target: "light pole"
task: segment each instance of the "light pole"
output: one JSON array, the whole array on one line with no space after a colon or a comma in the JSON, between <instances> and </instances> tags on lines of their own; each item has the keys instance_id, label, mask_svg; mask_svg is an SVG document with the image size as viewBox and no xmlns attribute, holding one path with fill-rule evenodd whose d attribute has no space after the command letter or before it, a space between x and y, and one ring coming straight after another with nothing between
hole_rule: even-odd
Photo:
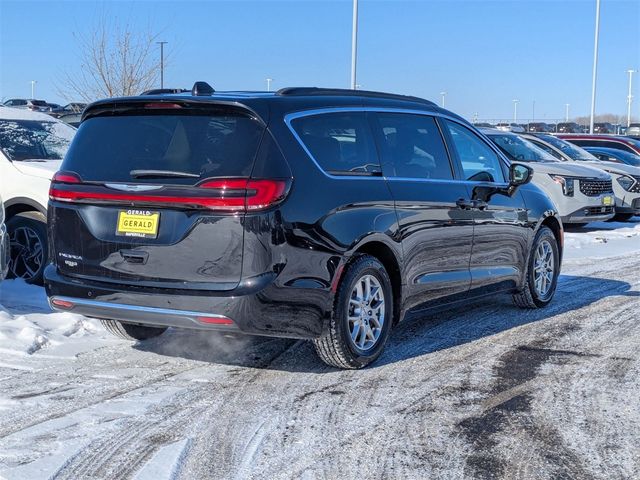
<instances>
[{"instance_id":1,"label":"light pole","mask_svg":"<svg viewBox=\"0 0 640 480\"><path fill-rule=\"evenodd\" d=\"M569 109L570 105L571 104L567 103L565 105L565 122L569 123Z\"/></svg>"},{"instance_id":2,"label":"light pole","mask_svg":"<svg viewBox=\"0 0 640 480\"><path fill-rule=\"evenodd\" d=\"M271 84L273 80L272 78L266 78L267 86L267 91L270 92L271 90Z\"/></svg>"},{"instance_id":3,"label":"light pole","mask_svg":"<svg viewBox=\"0 0 640 480\"><path fill-rule=\"evenodd\" d=\"M445 98L447 94L447 92L446 91L442 91L441 93L440 91L441 99L441 104L442 108L445 108Z\"/></svg>"},{"instance_id":4,"label":"light pole","mask_svg":"<svg viewBox=\"0 0 640 480\"><path fill-rule=\"evenodd\" d=\"M637 73L637 70L630 69L625 72L629 74L629 81L627 101L628 105L627 112L627 127L629 127L631 122L631 108L633 96L632 93L632 81L633 73Z\"/></svg>"},{"instance_id":5,"label":"light pole","mask_svg":"<svg viewBox=\"0 0 640 480\"><path fill-rule=\"evenodd\" d=\"M158 41L160 42L155 42L160 45L160 74L161 86L160 84L161 89L164 88L164 45L168 43L167 41Z\"/></svg>"},{"instance_id":6,"label":"light pole","mask_svg":"<svg viewBox=\"0 0 640 480\"><path fill-rule=\"evenodd\" d=\"M31 82L30 80L31 86L31 99L34 99L35 97L34 93L35 91L35 84L38 82L34 80L32 80Z\"/></svg>"},{"instance_id":7,"label":"light pole","mask_svg":"<svg viewBox=\"0 0 640 480\"><path fill-rule=\"evenodd\" d=\"M351 89L356 89L356 73L357 51L357 39L358 17L358 0L353 0L352 32L351 72Z\"/></svg>"},{"instance_id":8,"label":"light pole","mask_svg":"<svg viewBox=\"0 0 640 480\"><path fill-rule=\"evenodd\" d=\"M600 16L600 0L596 0L596 13L595 24L594 47L593 67L592 78L592 92L591 101L590 122L590 126L589 133L593 135L594 125L596 93L597 68L598 54L599 26Z\"/></svg>"},{"instance_id":9,"label":"light pole","mask_svg":"<svg viewBox=\"0 0 640 480\"><path fill-rule=\"evenodd\" d=\"M517 123L517 106L519 102L518 98L513 100L514 108L514 113L513 122L516 123Z\"/></svg>"},{"instance_id":10,"label":"light pole","mask_svg":"<svg viewBox=\"0 0 640 480\"><path fill-rule=\"evenodd\" d=\"M532 123L536 122L535 121L535 105L536 101L534 100L533 99L532 106Z\"/></svg>"}]
</instances>

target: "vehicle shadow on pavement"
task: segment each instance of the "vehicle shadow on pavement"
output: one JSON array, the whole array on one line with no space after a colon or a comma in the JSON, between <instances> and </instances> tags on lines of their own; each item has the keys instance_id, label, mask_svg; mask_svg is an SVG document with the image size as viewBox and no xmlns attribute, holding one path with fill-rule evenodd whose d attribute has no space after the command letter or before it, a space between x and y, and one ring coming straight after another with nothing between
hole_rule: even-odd
<instances>
[{"instance_id":1,"label":"vehicle shadow on pavement","mask_svg":"<svg viewBox=\"0 0 640 480\"><path fill-rule=\"evenodd\" d=\"M623 281L580 276L562 275L554 301L544 309L523 310L514 306L509 295L501 295L441 310L429 310L413 311L393 331L384 353L371 368L379 368L383 366L472 342L510 329L553 318L571 311L576 313L565 321L577 324L581 318L579 310L606 298L619 296L640 298L640 291L631 290L631 285ZM314 354L311 342L233 334L187 330L170 330L159 338L137 343L134 348L156 354L224 365L295 372L324 373L335 370L321 362Z\"/></svg>"}]
</instances>

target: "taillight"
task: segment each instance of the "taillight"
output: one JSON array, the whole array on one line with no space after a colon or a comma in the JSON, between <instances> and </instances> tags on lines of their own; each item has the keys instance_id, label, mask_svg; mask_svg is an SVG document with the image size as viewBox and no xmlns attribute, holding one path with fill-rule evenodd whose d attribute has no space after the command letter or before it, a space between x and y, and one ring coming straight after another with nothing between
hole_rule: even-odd
<instances>
[{"instance_id":1,"label":"taillight","mask_svg":"<svg viewBox=\"0 0 640 480\"><path fill-rule=\"evenodd\" d=\"M58 171L60 172L55 173L52 178L52 182L67 183L72 183L77 184L82 183L82 179L76 174L72 172Z\"/></svg>"},{"instance_id":2,"label":"taillight","mask_svg":"<svg viewBox=\"0 0 640 480\"><path fill-rule=\"evenodd\" d=\"M288 182L284 180L279 180L265 179L261 180L241 179L222 179L218 180L208 180L198 186L202 188L218 190L220 202L219 208L232 210L239 209L250 211L260 210L268 208L282 200L286 194Z\"/></svg>"},{"instance_id":3,"label":"taillight","mask_svg":"<svg viewBox=\"0 0 640 480\"><path fill-rule=\"evenodd\" d=\"M233 213L264 210L282 201L286 196L291 180L277 179L261 179L257 180L232 178L220 179L207 179L194 187L174 186L164 186L154 193L140 193L123 191L113 192L103 185L89 183L85 183L75 174L67 172L60 172L53 177L50 192L50 200L72 203L122 203L130 205L147 205L170 206L174 205L193 208L202 208ZM125 189L130 186L134 191L134 185L122 185Z\"/></svg>"}]
</instances>

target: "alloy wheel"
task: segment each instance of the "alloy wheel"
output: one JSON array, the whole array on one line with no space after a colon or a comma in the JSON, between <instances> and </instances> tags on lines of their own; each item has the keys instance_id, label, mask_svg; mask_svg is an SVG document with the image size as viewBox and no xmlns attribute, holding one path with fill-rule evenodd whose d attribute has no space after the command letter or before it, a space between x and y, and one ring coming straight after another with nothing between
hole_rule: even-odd
<instances>
[{"instance_id":1,"label":"alloy wheel","mask_svg":"<svg viewBox=\"0 0 640 480\"><path fill-rule=\"evenodd\" d=\"M555 271L555 261L553 248L548 240L542 240L536 249L534 260L534 287L537 294L540 298L544 298L552 288Z\"/></svg>"},{"instance_id":2,"label":"alloy wheel","mask_svg":"<svg viewBox=\"0 0 640 480\"><path fill-rule=\"evenodd\" d=\"M10 244L10 253L9 270L10 274L17 278L21 278L25 280L30 280L38 274L43 262L43 245L41 240L37 233L32 229L27 227L19 227L12 231L9 238Z\"/></svg>"},{"instance_id":3,"label":"alloy wheel","mask_svg":"<svg viewBox=\"0 0 640 480\"><path fill-rule=\"evenodd\" d=\"M351 340L354 346L361 351L365 351L369 350L375 346L380 338L385 319L385 303L384 292L378 279L372 275L363 275L356 283L351 293L349 304L348 315L349 331Z\"/></svg>"}]
</instances>

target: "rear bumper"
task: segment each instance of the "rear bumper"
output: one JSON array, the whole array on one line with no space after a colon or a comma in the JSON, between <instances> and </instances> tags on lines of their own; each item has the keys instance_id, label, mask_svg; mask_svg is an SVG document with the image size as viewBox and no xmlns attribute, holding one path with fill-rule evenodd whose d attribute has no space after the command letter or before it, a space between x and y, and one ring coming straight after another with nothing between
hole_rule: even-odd
<instances>
[{"instance_id":1,"label":"rear bumper","mask_svg":"<svg viewBox=\"0 0 640 480\"><path fill-rule=\"evenodd\" d=\"M4 279L7 273L10 252L9 251L9 241L8 236L5 225L1 223L0 228L0 280Z\"/></svg>"},{"instance_id":2,"label":"rear bumper","mask_svg":"<svg viewBox=\"0 0 640 480\"><path fill-rule=\"evenodd\" d=\"M239 330L236 324L230 319L224 316L211 313L130 305L60 296L54 296L49 299L50 306L54 309L61 311L69 311L91 317L111 319L146 325L186 328L211 330L213 329L230 331Z\"/></svg>"},{"instance_id":3,"label":"rear bumper","mask_svg":"<svg viewBox=\"0 0 640 480\"><path fill-rule=\"evenodd\" d=\"M331 289L317 288L297 288L281 287L270 277L253 279L254 288L221 292L166 289L150 289L77 279L59 274L54 265L48 265L44 273L46 291L52 308L59 311L67 311L97 318L117 320L141 325L213 330L237 331L249 334L291 338L316 338L322 334L332 299Z\"/></svg>"}]
</instances>

